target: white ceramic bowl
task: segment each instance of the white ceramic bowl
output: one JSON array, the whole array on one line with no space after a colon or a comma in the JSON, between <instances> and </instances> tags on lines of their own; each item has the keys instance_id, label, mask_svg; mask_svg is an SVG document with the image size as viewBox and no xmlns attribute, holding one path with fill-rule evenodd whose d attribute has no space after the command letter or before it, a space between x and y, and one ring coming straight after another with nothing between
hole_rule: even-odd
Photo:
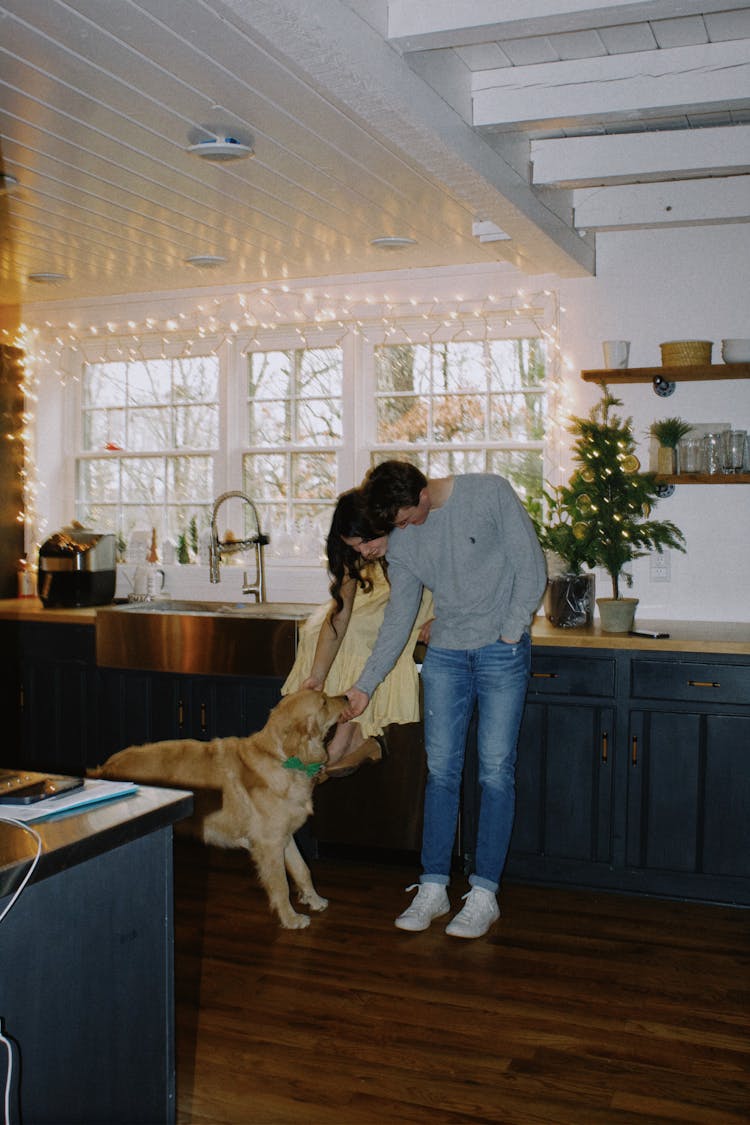
<instances>
[{"instance_id":1,"label":"white ceramic bowl","mask_svg":"<svg viewBox=\"0 0 750 1125\"><path fill-rule=\"evenodd\" d=\"M750 362L750 339L724 339L722 342L722 355L724 362L729 364Z\"/></svg>"}]
</instances>

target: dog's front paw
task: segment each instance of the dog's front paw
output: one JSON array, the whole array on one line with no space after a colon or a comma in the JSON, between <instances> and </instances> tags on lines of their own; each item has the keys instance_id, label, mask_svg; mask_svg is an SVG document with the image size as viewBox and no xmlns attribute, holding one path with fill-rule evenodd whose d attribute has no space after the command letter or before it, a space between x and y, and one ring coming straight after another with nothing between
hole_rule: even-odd
<instances>
[{"instance_id":1,"label":"dog's front paw","mask_svg":"<svg viewBox=\"0 0 750 1125\"><path fill-rule=\"evenodd\" d=\"M315 912L320 912L326 909L329 904L328 900L319 895L315 891L300 896L301 902Z\"/></svg>"},{"instance_id":2,"label":"dog's front paw","mask_svg":"<svg viewBox=\"0 0 750 1125\"><path fill-rule=\"evenodd\" d=\"M291 911L289 914L284 916L281 920L282 927L288 929L302 929L310 926L310 920L309 916Z\"/></svg>"}]
</instances>

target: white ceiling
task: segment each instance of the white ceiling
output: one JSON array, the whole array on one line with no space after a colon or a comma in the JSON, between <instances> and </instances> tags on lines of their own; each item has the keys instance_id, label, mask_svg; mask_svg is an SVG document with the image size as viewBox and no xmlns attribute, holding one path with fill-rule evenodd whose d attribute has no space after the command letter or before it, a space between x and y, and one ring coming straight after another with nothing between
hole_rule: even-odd
<instances>
[{"instance_id":1,"label":"white ceiling","mask_svg":"<svg viewBox=\"0 0 750 1125\"><path fill-rule=\"evenodd\" d=\"M0 194L0 303L144 292L393 269L506 261L528 273L593 274L596 230L748 221L750 214L750 4L705 0L345 0L0 0L0 168L9 187ZM205 126L254 143L254 158L215 163L186 152L191 141L206 139ZM369 245L379 235L416 240L396 253ZM185 263L193 255L220 255L228 260L210 271ZM32 273L64 274L56 285L28 281Z\"/></svg>"}]
</instances>

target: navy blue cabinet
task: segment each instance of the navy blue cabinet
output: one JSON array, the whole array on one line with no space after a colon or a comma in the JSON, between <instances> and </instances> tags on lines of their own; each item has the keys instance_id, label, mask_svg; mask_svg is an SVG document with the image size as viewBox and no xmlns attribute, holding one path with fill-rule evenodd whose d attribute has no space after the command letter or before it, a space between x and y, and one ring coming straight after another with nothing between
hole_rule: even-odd
<instances>
[{"instance_id":1,"label":"navy blue cabinet","mask_svg":"<svg viewBox=\"0 0 750 1125\"><path fill-rule=\"evenodd\" d=\"M8 657L10 693L7 714L10 736L4 739L3 764L53 772L79 773L83 771L96 738L97 722L96 674L94 659L94 631L90 626L60 625L37 622L20 624L3 622L4 649Z\"/></svg>"},{"instance_id":2,"label":"navy blue cabinet","mask_svg":"<svg viewBox=\"0 0 750 1125\"><path fill-rule=\"evenodd\" d=\"M532 672L518 750L516 817L506 872L510 878L750 905L750 663L742 656L701 657L665 652L654 654L614 650L582 655L579 649L548 647L532 651Z\"/></svg>"},{"instance_id":3,"label":"navy blue cabinet","mask_svg":"<svg viewBox=\"0 0 750 1125\"><path fill-rule=\"evenodd\" d=\"M191 738L202 740L250 733L264 726L269 712L278 701L283 680L278 677L192 676L100 668L99 675L101 709L97 753L99 762L127 746L172 739Z\"/></svg>"},{"instance_id":4,"label":"navy blue cabinet","mask_svg":"<svg viewBox=\"0 0 750 1125\"><path fill-rule=\"evenodd\" d=\"M517 808L506 875L521 880L750 905L750 660L743 656L533 646L532 670L518 747ZM280 696L280 676L193 676L96 667L93 627L60 624L0 622L0 635L9 665L3 688L7 725L0 764L78 773L129 745L175 738L209 739L259 730ZM357 849L419 850L425 767L421 726L393 728L391 755L384 764L320 788L313 825L321 847L356 854ZM456 857L470 868L478 804L475 763L469 746Z\"/></svg>"},{"instance_id":5,"label":"navy blue cabinet","mask_svg":"<svg viewBox=\"0 0 750 1125\"><path fill-rule=\"evenodd\" d=\"M724 656L715 659L635 655L630 665L631 683L624 758L627 800L625 865L628 881L636 886L645 881L651 891L750 904L750 667L744 658Z\"/></svg>"}]
</instances>

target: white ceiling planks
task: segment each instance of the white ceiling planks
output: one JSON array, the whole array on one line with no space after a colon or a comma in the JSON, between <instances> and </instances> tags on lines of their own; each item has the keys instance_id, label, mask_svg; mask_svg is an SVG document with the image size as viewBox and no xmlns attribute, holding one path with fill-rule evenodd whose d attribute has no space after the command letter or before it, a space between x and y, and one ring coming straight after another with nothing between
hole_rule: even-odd
<instances>
[{"instance_id":1,"label":"white ceiling planks","mask_svg":"<svg viewBox=\"0 0 750 1125\"><path fill-rule=\"evenodd\" d=\"M527 272L573 276L593 272L596 229L747 220L748 130L750 126L750 4L721 0L508 0L229 0L0 0L0 170L18 182L14 190L0 190L0 303L176 289L385 270L503 261ZM221 164L200 160L186 150L198 127L214 125L254 137L254 158ZM397 257L372 248L372 238L405 235L415 243ZM63 273L68 279L48 291L29 284L27 275L38 271ZM194 254L227 258L208 276L185 262Z\"/></svg>"}]
</instances>

